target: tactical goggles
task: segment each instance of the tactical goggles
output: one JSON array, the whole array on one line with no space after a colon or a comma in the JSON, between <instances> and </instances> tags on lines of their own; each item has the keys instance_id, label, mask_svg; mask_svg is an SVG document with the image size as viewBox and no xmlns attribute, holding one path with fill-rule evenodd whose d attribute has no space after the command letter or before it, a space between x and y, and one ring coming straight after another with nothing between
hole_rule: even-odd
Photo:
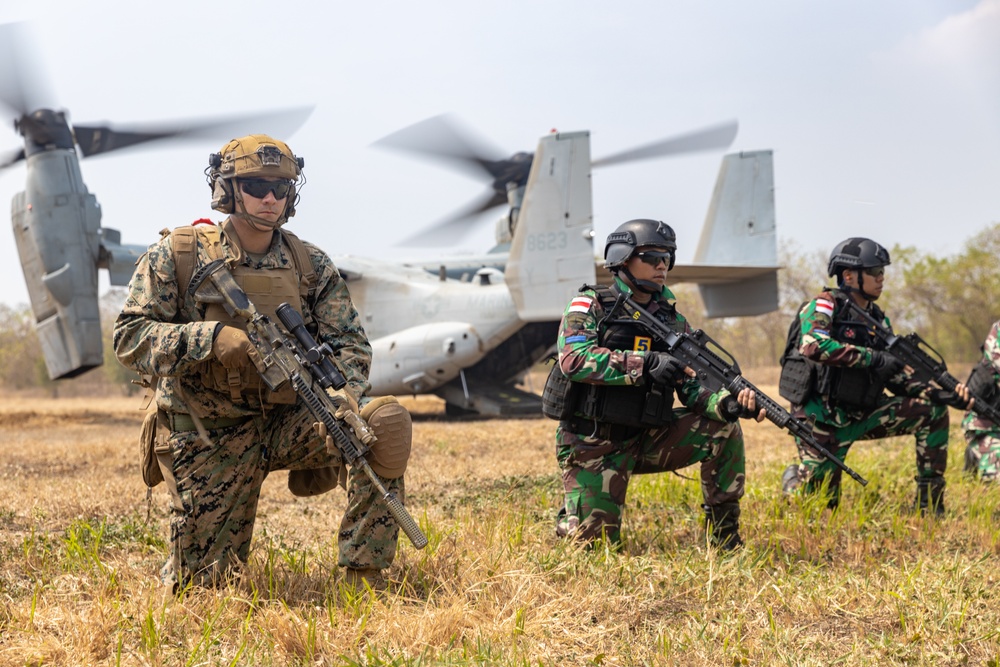
<instances>
[{"instance_id":1,"label":"tactical goggles","mask_svg":"<svg viewBox=\"0 0 1000 667\"><path fill-rule=\"evenodd\" d=\"M886 271L883 265L878 267L869 267L863 269L865 273L870 276L875 278L882 277Z\"/></svg>"},{"instance_id":2,"label":"tactical goggles","mask_svg":"<svg viewBox=\"0 0 1000 667\"><path fill-rule=\"evenodd\" d=\"M635 253L634 256L644 263L652 267L656 267L661 262L668 266L669 266L674 253L668 251L643 251Z\"/></svg>"},{"instance_id":3,"label":"tactical goggles","mask_svg":"<svg viewBox=\"0 0 1000 667\"><path fill-rule=\"evenodd\" d=\"M262 199L266 197L269 192L273 192L276 200L280 200L286 198L289 194L294 184L288 180L280 180L274 181L270 180L250 178L251 179L237 179L242 192L255 198Z\"/></svg>"}]
</instances>

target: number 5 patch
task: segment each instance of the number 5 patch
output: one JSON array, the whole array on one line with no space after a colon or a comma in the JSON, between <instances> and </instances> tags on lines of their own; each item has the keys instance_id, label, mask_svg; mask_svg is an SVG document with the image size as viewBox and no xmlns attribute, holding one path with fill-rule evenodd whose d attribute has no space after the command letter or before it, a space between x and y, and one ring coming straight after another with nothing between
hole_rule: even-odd
<instances>
[{"instance_id":1,"label":"number 5 patch","mask_svg":"<svg viewBox=\"0 0 1000 667\"><path fill-rule=\"evenodd\" d=\"M633 351L649 351L651 348L651 338L649 337L636 336L634 339L634 344Z\"/></svg>"}]
</instances>

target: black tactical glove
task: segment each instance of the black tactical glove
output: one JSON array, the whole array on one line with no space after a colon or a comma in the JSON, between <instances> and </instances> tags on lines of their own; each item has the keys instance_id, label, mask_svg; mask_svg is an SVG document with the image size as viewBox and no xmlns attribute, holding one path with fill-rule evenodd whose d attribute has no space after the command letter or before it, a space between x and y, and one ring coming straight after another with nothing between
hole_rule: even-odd
<instances>
[{"instance_id":1,"label":"black tactical glove","mask_svg":"<svg viewBox=\"0 0 1000 667\"><path fill-rule=\"evenodd\" d=\"M686 376L684 371L685 365L679 360L664 352L649 352L645 355L644 364L644 376L652 382L671 385L677 385Z\"/></svg>"},{"instance_id":2,"label":"black tactical glove","mask_svg":"<svg viewBox=\"0 0 1000 667\"><path fill-rule=\"evenodd\" d=\"M876 350L871 350L872 360L871 368L876 375L884 382L888 382L894 376L903 371L905 364L887 352Z\"/></svg>"},{"instance_id":3,"label":"black tactical glove","mask_svg":"<svg viewBox=\"0 0 1000 667\"><path fill-rule=\"evenodd\" d=\"M734 395L731 394L724 397L721 401L718 409L724 420L730 423L738 421L741 418L747 419L756 418L759 412L759 408L753 411L740 404Z\"/></svg>"},{"instance_id":4,"label":"black tactical glove","mask_svg":"<svg viewBox=\"0 0 1000 667\"><path fill-rule=\"evenodd\" d=\"M956 392L938 388L927 388L926 393L929 400L936 405L943 405L952 407L963 410L968 408L968 401L960 397Z\"/></svg>"}]
</instances>

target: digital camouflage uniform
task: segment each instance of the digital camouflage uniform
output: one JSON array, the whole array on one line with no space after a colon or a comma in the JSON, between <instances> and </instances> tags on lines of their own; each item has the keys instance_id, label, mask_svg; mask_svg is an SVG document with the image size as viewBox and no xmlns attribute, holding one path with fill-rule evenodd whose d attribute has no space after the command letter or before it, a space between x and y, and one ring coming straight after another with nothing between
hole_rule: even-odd
<instances>
[{"instance_id":1,"label":"digital camouflage uniform","mask_svg":"<svg viewBox=\"0 0 1000 667\"><path fill-rule=\"evenodd\" d=\"M978 475L983 482L997 482L1000 469L1000 426L986 418L969 411L964 418L962 424L967 445L965 458L967 471ZM995 322L992 327L983 345L983 360L992 369L994 386L1000 386L1000 340L1000 322Z\"/></svg>"},{"instance_id":2,"label":"digital camouflage uniform","mask_svg":"<svg viewBox=\"0 0 1000 667\"><path fill-rule=\"evenodd\" d=\"M313 417L302 404L267 406L258 395L244 395L235 401L229 393L207 388L200 380L202 370L214 362L212 350L216 322L204 321L205 305L196 303L189 293L180 298L170 235L151 246L138 262L123 310L115 323L114 344L119 361L136 372L160 377L156 397L159 408L169 415L197 413L207 424L225 419L239 424L207 431L211 442L203 442L193 430L172 430L167 441L172 460L170 541L171 553L163 571L164 581L206 583L247 561L261 483L274 470L307 470L334 466L333 475L345 476L338 452L330 452L312 429ZM329 344L355 396L362 396L367 390L372 351L344 282L328 255L310 243L305 245L318 281L302 307L306 321L318 324L317 341ZM397 545L397 525L365 474L355 469L347 476L348 506L339 530L340 566L382 569L392 563ZM257 261L243 253L243 263L254 269L280 268L295 271L293 258L278 229L267 253ZM236 233L226 234L228 221L223 224L222 247L227 258L240 257ZM403 500L403 479L387 480L387 488ZM207 257L199 235L197 266L206 263Z\"/></svg>"},{"instance_id":3,"label":"digital camouflage uniform","mask_svg":"<svg viewBox=\"0 0 1000 667\"><path fill-rule=\"evenodd\" d=\"M724 421L719 412L719 401L729 393L725 390L713 394L689 377L676 391L684 408L673 409L675 420L662 427L644 430L634 429L622 440L614 441L596 436L594 431L576 432L566 428L566 422L561 422L556 433L556 455L562 474L566 501L559 517L560 526L576 526L574 537L589 541L602 535L615 543L620 539L621 517L630 476L676 470L697 463L701 463L701 484L705 505L712 507L739 500L744 493L745 467L743 435L739 424ZM584 290L565 309L558 341L559 367L572 382L612 385L637 385L643 383L644 350L649 349L647 342L636 340L636 350L614 350L599 346L598 322L607 314L593 290ZM689 331L688 322L674 308L675 296L666 286L645 309L676 331ZM616 276L616 287L629 294L629 287Z\"/></svg>"},{"instance_id":4,"label":"digital camouflage uniform","mask_svg":"<svg viewBox=\"0 0 1000 667\"><path fill-rule=\"evenodd\" d=\"M949 416L947 407L931 403L924 393L924 386L902 371L891 379L887 386L896 396L881 395L872 410L837 404L827 396L814 390L803 405L792 405L792 414L796 419L815 420L813 434L818 442L843 461L853 442L909 434L915 435L917 479L943 485L947 459ZM824 292L800 309L801 337L799 351L805 358L829 367L869 367L873 363L870 348L880 349L881 345L872 332L859 332L856 327L843 327L835 301L851 298L846 292L834 289ZM839 501L841 470L796 437L796 442L801 463L797 469L798 480L806 492L815 491L829 477L830 504L835 507ZM891 330L889 319L884 315L885 325Z\"/></svg>"}]
</instances>

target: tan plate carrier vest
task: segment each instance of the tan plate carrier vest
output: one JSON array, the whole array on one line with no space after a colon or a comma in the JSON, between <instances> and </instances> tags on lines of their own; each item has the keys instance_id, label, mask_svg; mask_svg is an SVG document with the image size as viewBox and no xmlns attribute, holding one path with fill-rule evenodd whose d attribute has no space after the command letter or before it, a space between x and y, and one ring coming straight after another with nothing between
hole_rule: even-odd
<instances>
[{"instance_id":1,"label":"tan plate carrier vest","mask_svg":"<svg viewBox=\"0 0 1000 667\"><path fill-rule=\"evenodd\" d=\"M318 279L304 243L295 234L280 230L282 240L291 253L294 267L254 269L242 262L243 250L233 243L239 255L229 262L231 274L258 312L276 322L276 308L283 303L288 303L305 318L307 325L313 320L303 312L303 303L309 302ZM243 400L243 394L258 395L264 404L295 404L297 397L291 386L284 386L278 392L271 391L263 381L254 366L250 365L243 369L227 369L213 359L203 363L201 374L202 383L210 389L228 393L234 401ZM199 258L198 246L200 241L207 262L227 257L221 243L221 227L208 224L198 224L175 229L171 232L179 299L186 293ZM207 305L203 321L217 321L246 331L247 323L238 317L230 316L221 304L212 303ZM230 239L237 238L226 220L226 232Z\"/></svg>"}]
</instances>

